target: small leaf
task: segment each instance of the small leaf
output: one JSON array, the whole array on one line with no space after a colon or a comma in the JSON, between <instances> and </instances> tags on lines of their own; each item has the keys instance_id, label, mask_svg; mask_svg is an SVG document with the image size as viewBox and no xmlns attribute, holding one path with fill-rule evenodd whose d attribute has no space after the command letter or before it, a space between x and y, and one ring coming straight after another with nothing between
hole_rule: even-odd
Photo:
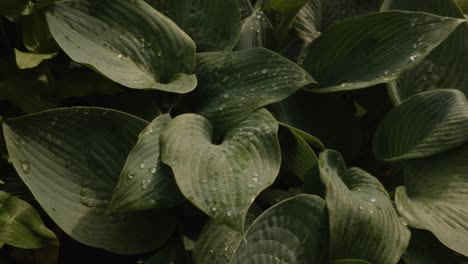
<instances>
[{"instance_id":1,"label":"small leaf","mask_svg":"<svg viewBox=\"0 0 468 264\"><path fill-rule=\"evenodd\" d=\"M182 197L178 189L173 176L171 170L160 161L160 142L159 138L162 129L170 122L171 118L168 113L160 116L155 119L140 133L139 140L130 153L127 159L120 175L119 181L115 190L108 210L112 212L137 211L146 209L170 207L175 205L180 202Z\"/></svg>"},{"instance_id":2,"label":"small leaf","mask_svg":"<svg viewBox=\"0 0 468 264\"><path fill-rule=\"evenodd\" d=\"M33 68L38 66L42 61L53 58L55 54L39 54L22 52L16 49L15 50L16 63L18 67L18 68L23 69Z\"/></svg>"},{"instance_id":3,"label":"small leaf","mask_svg":"<svg viewBox=\"0 0 468 264\"><path fill-rule=\"evenodd\" d=\"M10 196L6 193L0 190L0 244L8 244L15 247L31 249L51 245L57 246L58 242L54 233L45 226L40 217L33 207L24 201L15 197Z\"/></svg>"},{"instance_id":4,"label":"small leaf","mask_svg":"<svg viewBox=\"0 0 468 264\"><path fill-rule=\"evenodd\" d=\"M243 21L240 37L236 47L239 50L259 47L272 48L272 43L274 43L273 27L269 19L262 10L256 10L249 16Z\"/></svg>"},{"instance_id":5,"label":"small leaf","mask_svg":"<svg viewBox=\"0 0 468 264\"><path fill-rule=\"evenodd\" d=\"M330 222L330 257L331 261L350 258L365 260L372 263L391 264L398 262L409 243L410 233L399 218L385 189L375 177L358 168L351 168L347 170L340 154L332 150L326 150L320 154L320 176L326 188L326 199Z\"/></svg>"},{"instance_id":6,"label":"small leaf","mask_svg":"<svg viewBox=\"0 0 468 264\"><path fill-rule=\"evenodd\" d=\"M145 0L151 5L170 18L196 42L198 52L213 51L231 51L239 38L241 23L241 14L236 0L209 0L185 1Z\"/></svg>"},{"instance_id":7,"label":"small leaf","mask_svg":"<svg viewBox=\"0 0 468 264\"><path fill-rule=\"evenodd\" d=\"M324 201L320 197L311 195L299 195L283 201L270 208L257 218L247 232L244 240L240 245L230 263L234 264L241 263L285 263L308 264L312 263L323 264L328 263L328 256L327 252L328 240L328 228L326 206Z\"/></svg>"},{"instance_id":8,"label":"small leaf","mask_svg":"<svg viewBox=\"0 0 468 264\"><path fill-rule=\"evenodd\" d=\"M395 199L398 211L409 225L416 228L429 230L445 245L455 251L468 257L468 210L468 145L465 145L452 151L425 159L418 159L407 162L403 168L404 182L404 186L398 187L396 192Z\"/></svg>"},{"instance_id":9,"label":"small leaf","mask_svg":"<svg viewBox=\"0 0 468 264\"><path fill-rule=\"evenodd\" d=\"M414 67L436 47L448 37L460 24L466 21L462 19L448 18L423 13L396 11L389 11L360 16L340 22L331 27L305 49L303 55L300 60L304 67L317 81L319 85L310 89L315 92L331 92L351 90L364 88L381 83L387 83L398 79L400 75ZM415 47L413 43L422 43Z\"/></svg>"},{"instance_id":10,"label":"small leaf","mask_svg":"<svg viewBox=\"0 0 468 264\"><path fill-rule=\"evenodd\" d=\"M92 66L107 77L127 87L138 89L154 89L178 93L185 93L194 89L196 85L196 77L191 74L195 64L195 43L176 24L141 0L128 1L124 0L103 0L99 1L85 0L74 0L70 1L60 1L50 5L46 12L46 17L51 33L60 46L74 61Z\"/></svg>"},{"instance_id":11,"label":"small leaf","mask_svg":"<svg viewBox=\"0 0 468 264\"><path fill-rule=\"evenodd\" d=\"M99 108L75 107L50 110L2 122L7 148L13 166L44 210L60 228L74 239L87 245L104 249L121 254L134 254L152 250L164 243L171 234L175 226L173 216L168 212L147 211L138 213L105 215L120 172L130 151L137 141L139 132L147 125L146 121L119 111Z\"/></svg>"},{"instance_id":12,"label":"small leaf","mask_svg":"<svg viewBox=\"0 0 468 264\"><path fill-rule=\"evenodd\" d=\"M280 149L277 137L278 126L276 121L268 111L263 109L254 113L231 129L227 133L220 144L213 143L213 129L208 120L195 114L184 114L173 119L163 131L161 137L162 152L161 157L164 162L172 168L178 185L184 196L197 207L214 219L231 227L239 232L243 231L244 221L249 207L260 192L272 184L278 174L280 165Z\"/></svg>"},{"instance_id":13,"label":"small leaf","mask_svg":"<svg viewBox=\"0 0 468 264\"><path fill-rule=\"evenodd\" d=\"M468 128L468 103L463 93L456 90L443 89L420 93L411 97L388 113L377 129L374 139L374 152L377 158L389 161L394 161L426 157L451 149L458 147L468 140L468 135L466 132Z\"/></svg>"},{"instance_id":14,"label":"small leaf","mask_svg":"<svg viewBox=\"0 0 468 264\"><path fill-rule=\"evenodd\" d=\"M276 53L262 48L255 48L227 53L214 52L198 54L196 75L199 79L199 87L197 87L197 95L199 102L197 112L210 120L215 128L223 130L228 129L244 119L257 110L269 104L281 101L306 85L314 82L313 78L304 71L301 67Z\"/></svg>"}]
</instances>

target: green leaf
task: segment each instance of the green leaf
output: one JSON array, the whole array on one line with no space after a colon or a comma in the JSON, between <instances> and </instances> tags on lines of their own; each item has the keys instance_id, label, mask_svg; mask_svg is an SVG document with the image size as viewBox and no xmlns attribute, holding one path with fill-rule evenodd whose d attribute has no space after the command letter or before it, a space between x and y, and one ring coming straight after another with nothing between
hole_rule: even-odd
<instances>
[{"instance_id":1,"label":"green leaf","mask_svg":"<svg viewBox=\"0 0 468 264\"><path fill-rule=\"evenodd\" d=\"M466 0L455 0L455 1L461 10L465 13L467 13L468 11L468 1Z\"/></svg>"},{"instance_id":2,"label":"green leaf","mask_svg":"<svg viewBox=\"0 0 468 264\"><path fill-rule=\"evenodd\" d=\"M295 263L299 264L322 263L327 263L328 257L327 251L328 241L328 230L327 215L325 203L320 197L311 195L299 195L283 201L270 208L257 218L247 232L245 239L240 245L231 261L232 264L243 263Z\"/></svg>"},{"instance_id":3,"label":"green leaf","mask_svg":"<svg viewBox=\"0 0 468 264\"><path fill-rule=\"evenodd\" d=\"M387 83L398 79L400 75L406 72L415 66L454 31L465 19L446 18L424 13L397 11L389 11L360 16L340 22L331 27L305 49L300 60L304 67L317 81L319 85L311 88L311 91L320 92L331 92L351 90L364 88L381 83Z\"/></svg>"},{"instance_id":4,"label":"green leaf","mask_svg":"<svg viewBox=\"0 0 468 264\"><path fill-rule=\"evenodd\" d=\"M306 43L309 43L316 39L321 33L321 29L319 28L320 24L320 19L318 15L319 9L321 6L321 1L308 1L301 9L297 14L293 23L293 27L296 33L301 40Z\"/></svg>"},{"instance_id":5,"label":"green leaf","mask_svg":"<svg viewBox=\"0 0 468 264\"><path fill-rule=\"evenodd\" d=\"M403 168L404 182L404 186L398 187L395 197L397 208L400 214L405 218L408 225L416 228L429 230L446 246L466 256L468 256L468 218L468 145L465 145L450 152L424 159L418 159L407 162Z\"/></svg>"},{"instance_id":6,"label":"green leaf","mask_svg":"<svg viewBox=\"0 0 468 264\"><path fill-rule=\"evenodd\" d=\"M332 261L342 259L352 258L365 260L372 263L387 264L396 263L400 259L408 244L410 237L410 232L399 218L385 189L377 179L363 170L356 168L351 168L347 170L344 161L338 152L331 150L320 153L319 167L321 180L326 187L326 200L330 222L330 256Z\"/></svg>"},{"instance_id":7,"label":"green leaf","mask_svg":"<svg viewBox=\"0 0 468 264\"><path fill-rule=\"evenodd\" d=\"M418 65L399 79L396 86L400 99L403 100L413 95L422 91L431 90L439 88L448 88L459 89L468 95L468 76L464 73L468 72L468 27L461 26L456 29L446 40L437 47ZM464 18L463 14L458 7L453 1L439 0L416 1L394 0L387 0L383 7L387 9L395 9L426 12L442 16L446 16L458 18ZM420 42L414 44L420 46Z\"/></svg>"},{"instance_id":8,"label":"green leaf","mask_svg":"<svg viewBox=\"0 0 468 264\"><path fill-rule=\"evenodd\" d=\"M145 1L170 18L194 40L197 46L197 52L212 51L228 51L233 49L239 37L241 25L241 14L236 0L202 0L192 1L182 0L176 1L154 0L147 0Z\"/></svg>"},{"instance_id":9,"label":"green leaf","mask_svg":"<svg viewBox=\"0 0 468 264\"><path fill-rule=\"evenodd\" d=\"M252 48L259 47L272 48L275 40L274 35L273 27L269 19L262 10L256 10L249 16L243 21L240 37L236 47L239 50Z\"/></svg>"},{"instance_id":10,"label":"green leaf","mask_svg":"<svg viewBox=\"0 0 468 264\"><path fill-rule=\"evenodd\" d=\"M5 15L3 16L10 15L24 15L29 14L32 10L33 5L32 1L26 0L2 0L0 3L0 15Z\"/></svg>"},{"instance_id":11,"label":"green leaf","mask_svg":"<svg viewBox=\"0 0 468 264\"><path fill-rule=\"evenodd\" d=\"M15 247L31 249L51 245L57 246L58 242L54 233L45 226L40 217L33 207L24 201L15 197L11 196L0 190L0 244L8 244Z\"/></svg>"},{"instance_id":12,"label":"green leaf","mask_svg":"<svg viewBox=\"0 0 468 264\"><path fill-rule=\"evenodd\" d=\"M101 248L121 254L134 254L154 249L162 244L171 234L175 225L172 215L166 212L148 211L140 213L105 215L110 200L120 172L130 151L137 141L139 133L148 123L125 113L107 109L95 108L74 107L53 110L8 120L2 123L8 151L12 163L21 178L26 184L44 210L62 230L76 240L90 246Z\"/></svg>"},{"instance_id":13,"label":"green leaf","mask_svg":"<svg viewBox=\"0 0 468 264\"><path fill-rule=\"evenodd\" d=\"M279 137L281 148L282 165L282 169L296 176L303 181L309 175L313 174L317 168L318 164L318 159L315 153L312 149L302 137L297 133L293 130L285 127L280 127ZM319 179L316 180L319 182Z\"/></svg>"},{"instance_id":14,"label":"green leaf","mask_svg":"<svg viewBox=\"0 0 468 264\"><path fill-rule=\"evenodd\" d=\"M51 33L60 46L74 61L89 65L111 79L127 87L138 89L154 89L178 93L185 93L194 89L197 83L195 75L190 75L195 65L195 43L176 24L141 0L130 1L122 0L105 0L101 1L83 0L74 0L56 2L47 9L46 17Z\"/></svg>"},{"instance_id":15,"label":"green leaf","mask_svg":"<svg viewBox=\"0 0 468 264\"><path fill-rule=\"evenodd\" d=\"M407 250L403 256L403 259L406 264L441 264L445 263L462 264L467 264L468 258L457 254L446 247L437 240L430 232L422 230L416 229L411 230L411 238L409 246Z\"/></svg>"},{"instance_id":16,"label":"green leaf","mask_svg":"<svg viewBox=\"0 0 468 264\"><path fill-rule=\"evenodd\" d=\"M468 128L468 103L463 93L459 91L446 89L423 92L413 96L406 100L400 105L388 113L377 129L374 139L374 152L377 158L389 161L394 161L426 157L451 149L458 147L468 140L468 135L466 132Z\"/></svg>"},{"instance_id":17,"label":"green leaf","mask_svg":"<svg viewBox=\"0 0 468 264\"><path fill-rule=\"evenodd\" d=\"M49 54L58 53L60 49L51 34L46 21L43 13L34 13L34 14L27 16L22 17L21 22L21 26L23 42L26 48L30 51L34 53L45 54Z\"/></svg>"},{"instance_id":18,"label":"green leaf","mask_svg":"<svg viewBox=\"0 0 468 264\"><path fill-rule=\"evenodd\" d=\"M23 69L33 68L38 66L42 61L53 58L55 54L39 54L22 52L16 49L15 50L16 63L18 67L18 68Z\"/></svg>"},{"instance_id":19,"label":"green leaf","mask_svg":"<svg viewBox=\"0 0 468 264\"><path fill-rule=\"evenodd\" d=\"M279 143L277 137L278 124L274 118L268 111L262 109L254 113L231 129L227 133L218 145L213 135L213 128L209 121L201 116L193 114L187 114L176 117L162 132L161 139L162 151L161 155L163 162L172 168L178 185L184 196L197 207L214 219L231 227L239 232L243 231L245 217L249 207L260 192L272 184L278 174L281 160Z\"/></svg>"},{"instance_id":20,"label":"green leaf","mask_svg":"<svg viewBox=\"0 0 468 264\"><path fill-rule=\"evenodd\" d=\"M179 244L172 245L165 248L161 250L156 254L146 261L145 260L144 264L160 264L164 263L179 264L186 264L188 263L186 259L185 249L181 243L177 243Z\"/></svg>"},{"instance_id":21,"label":"green leaf","mask_svg":"<svg viewBox=\"0 0 468 264\"><path fill-rule=\"evenodd\" d=\"M159 116L155 119L140 133L139 140L130 153L120 175L119 181L115 190L108 210L112 212L137 211L147 209L173 206L180 202L182 197L178 189L173 176L171 170L160 161L160 136L161 130L172 120L169 114Z\"/></svg>"},{"instance_id":22,"label":"green leaf","mask_svg":"<svg viewBox=\"0 0 468 264\"><path fill-rule=\"evenodd\" d=\"M306 85L314 82L313 78L304 71L301 67L278 54L262 48L254 48L233 52L225 53L215 52L198 54L196 74L199 79L199 87L197 87L197 94L199 102L197 112L210 120L215 128L224 130L235 125L257 110L269 104L281 101Z\"/></svg>"},{"instance_id":23,"label":"green leaf","mask_svg":"<svg viewBox=\"0 0 468 264\"><path fill-rule=\"evenodd\" d=\"M252 14L253 10L252 4L251 4L250 0L237 0L238 5L239 7L241 18L242 19L244 19Z\"/></svg>"}]
</instances>

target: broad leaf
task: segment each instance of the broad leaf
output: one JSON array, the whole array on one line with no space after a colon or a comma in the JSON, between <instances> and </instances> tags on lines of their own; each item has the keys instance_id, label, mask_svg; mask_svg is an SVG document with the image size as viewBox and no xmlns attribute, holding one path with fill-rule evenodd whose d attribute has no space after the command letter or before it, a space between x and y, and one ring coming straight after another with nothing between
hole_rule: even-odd
<instances>
[{"instance_id":1,"label":"broad leaf","mask_svg":"<svg viewBox=\"0 0 468 264\"><path fill-rule=\"evenodd\" d=\"M50 59L55 56L53 55L55 54L39 54L22 52L16 49L15 50L16 63L19 69L25 69L37 67L41 62L45 60Z\"/></svg>"},{"instance_id":2,"label":"broad leaf","mask_svg":"<svg viewBox=\"0 0 468 264\"><path fill-rule=\"evenodd\" d=\"M465 20L453 18L445 18L425 13L394 11L389 11L360 16L340 22L331 27L305 49L300 60L306 70L316 79L319 84L310 90L318 92L332 92L359 89L382 83L386 83L396 80L403 73L415 66L454 31Z\"/></svg>"},{"instance_id":3,"label":"broad leaf","mask_svg":"<svg viewBox=\"0 0 468 264\"><path fill-rule=\"evenodd\" d=\"M161 130L170 122L171 118L168 113L158 117L145 128L140 134L138 142L130 153L120 175L119 181L115 190L109 207L109 211L116 212L131 211L135 211L153 208L170 207L181 201L181 195L178 189L173 176L171 170L160 161L160 141L159 139Z\"/></svg>"},{"instance_id":4,"label":"broad leaf","mask_svg":"<svg viewBox=\"0 0 468 264\"><path fill-rule=\"evenodd\" d=\"M462 90L466 94L468 94L468 64L468 26L460 26L439 46L432 51L430 55L423 60L420 64L399 79L396 86L399 98L403 100L419 92L439 88L450 88ZM426 12L444 16L459 18L464 18L463 14L458 7L453 1L441 0L412 1L402 0L387 0L384 4L384 9L394 9ZM420 45L419 41L413 45Z\"/></svg>"},{"instance_id":5,"label":"broad leaf","mask_svg":"<svg viewBox=\"0 0 468 264\"><path fill-rule=\"evenodd\" d=\"M21 199L11 196L0 190L0 244L4 243L16 247L29 249L52 245L58 245L57 239L54 233L45 226L40 217L33 207Z\"/></svg>"},{"instance_id":6,"label":"broad leaf","mask_svg":"<svg viewBox=\"0 0 468 264\"><path fill-rule=\"evenodd\" d=\"M439 242L430 232L422 230L415 229L411 231L411 238L409 246L407 250L403 256L403 259L406 264L442 264L447 263L460 264L464 264L468 263L468 257L464 257L452 251Z\"/></svg>"},{"instance_id":7,"label":"broad leaf","mask_svg":"<svg viewBox=\"0 0 468 264\"><path fill-rule=\"evenodd\" d=\"M256 10L249 16L243 21L240 37L236 47L239 50L253 48L258 47L273 48L274 38L273 27L269 19L264 12L260 10Z\"/></svg>"},{"instance_id":8,"label":"broad leaf","mask_svg":"<svg viewBox=\"0 0 468 264\"><path fill-rule=\"evenodd\" d=\"M390 112L384 119L377 129L374 139L374 152L377 158L389 161L394 161L424 157L426 157L451 149L458 147L468 140L468 133L466 133L468 126L468 103L463 93L456 90L435 90L420 93L411 97Z\"/></svg>"},{"instance_id":9,"label":"broad leaf","mask_svg":"<svg viewBox=\"0 0 468 264\"><path fill-rule=\"evenodd\" d=\"M198 52L211 51L228 51L233 49L239 37L241 25L241 14L236 0L225 0L221 1L217 0L178 0L174 1L156 0L144 0L170 18L190 36L196 43Z\"/></svg>"},{"instance_id":10,"label":"broad leaf","mask_svg":"<svg viewBox=\"0 0 468 264\"><path fill-rule=\"evenodd\" d=\"M315 263L319 264L328 262L327 246L328 246L328 228L326 206L324 201L320 197L311 195L299 195L283 201L270 208L257 218L247 232L245 239L240 245L232 259L231 263L235 264L240 263L291 263L304 264Z\"/></svg>"},{"instance_id":11,"label":"broad leaf","mask_svg":"<svg viewBox=\"0 0 468 264\"><path fill-rule=\"evenodd\" d=\"M347 170L340 154L335 151L327 150L319 155L320 176L326 188L326 199L330 222L330 257L331 261L351 258L365 260L372 263L391 264L395 263L400 259L408 244L410 237L410 233L398 216L393 206L389 196L382 184L373 176L358 168L351 168Z\"/></svg>"},{"instance_id":12,"label":"broad leaf","mask_svg":"<svg viewBox=\"0 0 468 264\"><path fill-rule=\"evenodd\" d=\"M199 87L197 87L197 94L199 102L197 112L210 120L215 128L223 130L235 125L247 117L252 113L266 105L281 101L294 93L301 88L308 84L314 83L313 78L304 71L301 67L276 53L262 48L256 48L226 53L215 52L199 54L197 58L197 68L196 73L199 80Z\"/></svg>"},{"instance_id":13,"label":"broad leaf","mask_svg":"<svg viewBox=\"0 0 468 264\"><path fill-rule=\"evenodd\" d=\"M444 244L448 247L468 257L468 210L468 144L450 152L424 159L420 159L409 161L403 169L404 181L404 186L398 188L396 194L395 199L398 210L408 224L413 227L421 229L426 229L430 231Z\"/></svg>"},{"instance_id":14,"label":"broad leaf","mask_svg":"<svg viewBox=\"0 0 468 264\"><path fill-rule=\"evenodd\" d=\"M228 131L220 143L213 135L213 128L209 121L201 116L193 114L180 115L171 121L161 134L162 160L172 168L179 188L188 200L211 217L230 226L239 232L243 232L244 221L249 207L260 192L272 184L278 174L280 165L280 150L277 135L278 125L275 119L268 111L262 109L257 111Z\"/></svg>"},{"instance_id":15,"label":"broad leaf","mask_svg":"<svg viewBox=\"0 0 468 264\"><path fill-rule=\"evenodd\" d=\"M92 66L107 77L127 87L139 89L154 89L178 93L185 93L194 89L196 85L196 79L195 75L190 75L195 65L195 43L176 24L141 0L130 1L122 0L103 0L99 1L85 0L58 1L47 8L46 17L51 33L60 46L74 61Z\"/></svg>"},{"instance_id":16,"label":"broad leaf","mask_svg":"<svg viewBox=\"0 0 468 264\"><path fill-rule=\"evenodd\" d=\"M84 108L76 107L51 110L2 122L9 155L14 167L44 210L61 229L73 238L85 244L122 254L133 254L154 249L160 245L171 235L174 225L171 214L165 214L152 211L128 214L105 215L110 200L120 172L131 149L137 141L139 132L147 125L145 121L130 115L117 111L99 108Z\"/></svg>"}]
</instances>

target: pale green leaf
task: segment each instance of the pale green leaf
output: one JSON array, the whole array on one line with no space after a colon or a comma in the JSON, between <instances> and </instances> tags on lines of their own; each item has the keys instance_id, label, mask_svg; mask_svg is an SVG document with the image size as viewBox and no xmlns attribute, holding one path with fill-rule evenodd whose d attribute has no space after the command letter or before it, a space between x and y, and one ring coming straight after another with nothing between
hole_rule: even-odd
<instances>
[{"instance_id":1,"label":"pale green leaf","mask_svg":"<svg viewBox=\"0 0 468 264\"><path fill-rule=\"evenodd\" d=\"M239 50L252 48L259 47L272 48L275 40L274 35L273 27L269 19L264 12L260 10L256 10L249 16L243 21L240 37L236 47Z\"/></svg>"},{"instance_id":2,"label":"pale green leaf","mask_svg":"<svg viewBox=\"0 0 468 264\"><path fill-rule=\"evenodd\" d=\"M171 121L161 134L162 158L163 162L172 168L178 185L184 196L197 207L211 217L222 223L226 224L239 232L243 231L244 221L249 207L260 192L272 184L278 174L280 165L280 149L277 137L278 124L274 118L268 111L261 109L229 130L221 141L213 136L213 128L209 121L201 116L193 114L180 115Z\"/></svg>"},{"instance_id":3,"label":"pale green leaf","mask_svg":"<svg viewBox=\"0 0 468 264\"><path fill-rule=\"evenodd\" d=\"M187 35L171 20L141 0L128 1L124 0L103 0L99 1L85 0L59 1L49 6L46 13L46 17L51 33L60 46L74 61L91 66L109 78L127 87L138 89L154 89L178 93L185 93L194 89L196 85L196 77L191 74L195 64L195 45L191 38Z\"/></svg>"},{"instance_id":4,"label":"pale green leaf","mask_svg":"<svg viewBox=\"0 0 468 264\"><path fill-rule=\"evenodd\" d=\"M18 67L18 68L23 69L33 68L38 66L42 61L50 59L54 57L54 54L38 54L32 53L22 52L16 49L15 48L15 53L16 63Z\"/></svg>"}]
</instances>

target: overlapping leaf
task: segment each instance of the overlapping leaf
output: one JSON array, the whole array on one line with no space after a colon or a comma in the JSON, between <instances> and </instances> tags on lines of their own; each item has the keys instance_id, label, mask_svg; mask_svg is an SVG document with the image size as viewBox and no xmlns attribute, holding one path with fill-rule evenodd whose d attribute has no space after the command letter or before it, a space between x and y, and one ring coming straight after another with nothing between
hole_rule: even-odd
<instances>
[{"instance_id":1,"label":"overlapping leaf","mask_svg":"<svg viewBox=\"0 0 468 264\"><path fill-rule=\"evenodd\" d=\"M468 95L468 77L466 73L468 70L468 26L460 26L439 46L417 66L399 79L396 86L399 98L403 100L419 92L439 88L448 88L459 89ZM427 12L442 16L460 18L464 18L463 14L458 7L453 1L439 0L416 1L394 0L386 0L383 6L384 9L394 9ZM421 41L414 44L420 45Z\"/></svg>"},{"instance_id":2,"label":"overlapping leaf","mask_svg":"<svg viewBox=\"0 0 468 264\"><path fill-rule=\"evenodd\" d=\"M150 250L160 245L171 235L174 225L171 214L167 213L147 212L125 214L105 215L114 188L117 183L119 174L131 149L137 141L139 133L148 123L133 116L117 111L98 108L84 108L76 107L47 111L3 122L3 128L10 158L16 170L45 211L60 228L76 240L88 245L105 249L122 254L133 254Z\"/></svg>"},{"instance_id":3,"label":"overlapping leaf","mask_svg":"<svg viewBox=\"0 0 468 264\"><path fill-rule=\"evenodd\" d=\"M210 120L216 129L224 130L236 124L264 106L283 100L304 86L315 82L311 76L304 71L301 67L278 54L262 48L255 48L233 52L223 53L218 52L202 53L197 55L197 67L196 74L199 79L198 96L199 102L197 112Z\"/></svg>"},{"instance_id":4,"label":"overlapping leaf","mask_svg":"<svg viewBox=\"0 0 468 264\"><path fill-rule=\"evenodd\" d=\"M374 140L374 152L378 159L393 161L423 157L427 157L459 146L468 141L468 135L466 132L468 128L468 103L463 93L459 91L445 89L424 92L413 96L391 111L384 119L377 129Z\"/></svg>"},{"instance_id":5,"label":"overlapping leaf","mask_svg":"<svg viewBox=\"0 0 468 264\"><path fill-rule=\"evenodd\" d=\"M236 47L239 50L253 48L258 47L273 48L274 38L273 27L269 19L264 12L260 10L256 10L249 16L243 21L240 37Z\"/></svg>"},{"instance_id":6,"label":"overlapping leaf","mask_svg":"<svg viewBox=\"0 0 468 264\"><path fill-rule=\"evenodd\" d=\"M283 201L270 208L257 218L247 232L245 241L240 244L236 252L232 258L231 263L295 263L300 264L319 263L328 263L328 256L327 252L328 240L328 220L325 202L320 197L311 195L299 195Z\"/></svg>"},{"instance_id":7,"label":"overlapping leaf","mask_svg":"<svg viewBox=\"0 0 468 264\"><path fill-rule=\"evenodd\" d=\"M365 260L373 263L390 264L395 263L400 259L408 244L410 237L410 232L399 218L385 189L375 177L358 168L351 168L347 170L340 153L330 150L320 153L319 165L321 178L326 188L326 199L330 221L330 257L331 261L351 258Z\"/></svg>"},{"instance_id":8,"label":"overlapping leaf","mask_svg":"<svg viewBox=\"0 0 468 264\"><path fill-rule=\"evenodd\" d=\"M153 208L169 207L174 205L181 201L181 195L178 189L170 169L161 162L160 157L160 132L171 120L169 113L158 117L145 128L140 134L138 142L130 153L120 175L119 181L113 195L109 208L111 212L128 211L135 211Z\"/></svg>"},{"instance_id":9,"label":"overlapping leaf","mask_svg":"<svg viewBox=\"0 0 468 264\"><path fill-rule=\"evenodd\" d=\"M104 0L100 1L84 0L74 0L70 1L60 1L53 4L47 9L46 17L51 33L60 46L73 60L93 67L109 78L127 87L139 89L155 89L179 93L185 93L194 89L196 85L196 77L191 74L195 64L195 45L191 38L182 31L176 24L141 0L130 1L122 0Z\"/></svg>"},{"instance_id":10,"label":"overlapping leaf","mask_svg":"<svg viewBox=\"0 0 468 264\"><path fill-rule=\"evenodd\" d=\"M203 117L195 114L187 114L179 116L172 120L161 134L162 158L163 162L172 168L178 185L184 196L196 206L211 217L230 226L239 232L243 232L244 222L248 209L257 195L264 189L272 184L278 174L280 165L280 150L277 137L278 126L276 121L268 111L261 109L228 131L219 144L213 134L213 129L209 121Z\"/></svg>"},{"instance_id":11,"label":"overlapping leaf","mask_svg":"<svg viewBox=\"0 0 468 264\"><path fill-rule=\"evenodd\" d=\"M196 43L198 52L211 51L225 51L232 50L236 43L239 37L241 25L241 14L236 0L225 0L221 1L217 0L180 0L176 1L154 0L145 0L152 6L169 17L191 37Z\"/></svg>"},{"instance_id":12,"label":"overlapping leaf","mask_svg":"<svg viewBox=\"0 0 468 264\"><path fill-rule=\"evenodd\" d=\"M468 145L464 145L458 149L425 159L419 159L408 162L403 169L405 184L397 189L395 200L397 205L397 209L406 220L409 225L421 229L426 229L430 231L444 244L448 247L468 257L468 249L466 245L468 244Z\"/></svg>"},{"instance_id":13,"label":"overlapping leaf","mask_svg":"<svg viewBox=\"0 0 468 264\"><path fill-rule=\"evenodd\" d=\"M0 190L0 244L8 244L15 247L24 248L38 248L43 246L58 245L57 239L54 233L46 227L33 207L24 201L16 197L11 196Z\"/></svg>"},{"instance_id":14,"label":"overlapping leaf","mask_svg":"<svg viewBox=\"0 0 468 264\"><path fill-rule=\"evenodd\" d=\"M453 18L446 18L424 13L396 11L390 11L359 16L337 23L331 27L305 49L300 62L304 67L320 84L311 90L319 92L331 92L358 89L381 83L387 83L395 80L403 73L415 66L454 31L465 20Z\"/></svg>"}]
</instances>

